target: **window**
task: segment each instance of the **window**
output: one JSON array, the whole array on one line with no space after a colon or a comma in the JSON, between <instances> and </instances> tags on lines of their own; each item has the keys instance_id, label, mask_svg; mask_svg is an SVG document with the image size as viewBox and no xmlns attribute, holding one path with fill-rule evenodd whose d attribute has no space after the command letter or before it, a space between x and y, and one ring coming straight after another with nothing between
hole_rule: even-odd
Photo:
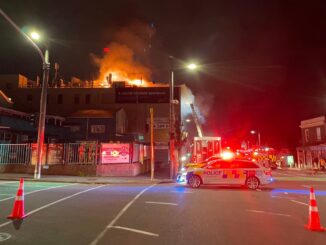
<instances>
[{"instance_id":1,"label":"window","mask_svg":"<svg viewBox=\"0 0 326 245\"><path fill-rule=\"evenodd\" d=\"M90 94L86 94L85 97L85 104L90 104L91 95Z\"/></svg>"},{"instance_id":2,"label":"window","mask_svg":"<svg viewBox=\"0 0 326 245\"><path fill-rule=\"evenodd\" d=\"M105 133L105 125L91 125L91 133Z\"/></svg>"},{"instance_id":3,"label":"window","mask_svg":"<svg viewBox=\"0 0 326 245\"><path fill-rule=\"evenodd\" d=\"M57 104L63 104L63 95L62 94L58 94L57 99Z\"/></svg>"},{"instance_id":4,"label":"window","mask_svg":"<svg viewBox=\"0 0 326 245\"><path fill-rule=\"evenodd\" d=\"M308 142L309 142L310 137L309 136L309 129L305 129L304 134L305 132L305 141Z\"/></svg>"},{"instance_id":5,"label":"window","mask_svg":"<svg viewBox=\"0 0 326 245\"><path fill-rule=\"evenodd\" d=\"M259 168L255 163L248 161L236 161L235 163L237 164L237 168Z\"/></svg>"},{"instance_id":6,"label":"window","mask_svg":"<svg viewBox=\"0 0 326 245\"><path fill-rule=\"evenodd\" d=\"M74 99L74 104L80 104L80 98L79 94L75 94Z\"/></svg>"},{"instance_id":7,"label":"window","mask_svg":"<svg viewBox=\"0 0 326 245\"><path fill-rule=\"evenodd\" d=\"M110 96L107 94L101 94L101 104L110 104Z\"/></svg>"},{"instance_id":8,"label":"window","mask_svg":"<svg viewBox=\"0 0 326 245\"><path fill-rule=\"evenodd\" d=\"M12 83L6 83L6 89L11 90L13 88Z\"/></svg>"},{"instance_id":9,"label":"window","mask_svg":"<svg viewBox=\"0 0 326 245\"><path fill-rule=\"evenodd\" d=\"M207 166L207 169L223 169L230 168L231 163L230 162L217 160L217 161L212 163Z\"/></svg>"},{"instance_id":10,"label":"window","mask_svg":"<svg viewBox=\"0 0 326 245\"><path fill-rule=\"evenodd\" d=\"M27 102L32 102L33 100L33 96L30 94L28 94L27 97Z\"/></svg>"},{"instance_id":11,"label":"window","mask_svg":"<svg viewBox=\"0 0 326 245\"><path fill-rule=\"evenodd\" d=\"M316 128L317 137L317 141L321 141L321 128L319 127Z\"/></svg>"},{"instance_id":12,"label":"window","mask_svg":"<svg viewBox=\"0 0 326 245\"><path fill-rule=\"evenodd\" d=\"M78 125L74 125L70 126L70 132L74 133L79 132L80 132L80 126Z\"/></svg>"}]
</instances>

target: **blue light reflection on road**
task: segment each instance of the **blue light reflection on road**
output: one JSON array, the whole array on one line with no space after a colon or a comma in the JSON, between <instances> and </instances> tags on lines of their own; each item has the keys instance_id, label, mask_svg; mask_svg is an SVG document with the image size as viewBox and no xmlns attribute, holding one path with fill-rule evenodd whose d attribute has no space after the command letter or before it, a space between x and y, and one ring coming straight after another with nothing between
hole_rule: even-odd
<instances>
[{"instance_id":1,"label":"blue light reflection on road","mask_svg":"<svg viewBox=\"0 0 326 245\"><path fill-rule=\"evenodd\" d=\"M289 194L308 195L310 194L310 190L291 189L273 189L271 192L271 194L285 193L285 192ZM315 195L320 196L326 196L326 191L315 191Z\"/></svg>"}]
</instances>

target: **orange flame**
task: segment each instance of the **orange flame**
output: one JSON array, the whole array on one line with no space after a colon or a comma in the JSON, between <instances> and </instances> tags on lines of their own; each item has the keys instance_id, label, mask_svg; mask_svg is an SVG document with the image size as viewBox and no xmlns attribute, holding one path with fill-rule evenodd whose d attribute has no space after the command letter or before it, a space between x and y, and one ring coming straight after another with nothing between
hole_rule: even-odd
<instances>
[{"instance_id":1,"label":"orange flame","mask_svg":"<svg viewBox=\"0 0 326 245\"><path fill-rule=\"evenodd\" d=\"M126 82L127 85L134 86L150 86L150 79L151 73L150 69L144 66L138 62L134 59L134 52L129 48L125 45L120 44L116 43L111 43L109 46L109 52L105 54L104 58L95 58L95 61L100 68L100 73L99 77L95 82L95 86L107 87L111 87L113 82Z\"/></svg>"}]
</instances>

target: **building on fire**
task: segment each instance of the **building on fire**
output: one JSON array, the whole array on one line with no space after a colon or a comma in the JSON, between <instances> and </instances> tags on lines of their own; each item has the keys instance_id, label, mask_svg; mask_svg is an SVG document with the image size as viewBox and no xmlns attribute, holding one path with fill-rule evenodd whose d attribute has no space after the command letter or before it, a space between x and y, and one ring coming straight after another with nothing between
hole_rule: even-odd
<instances>
[{"instance_id":1,"label":"building on fire","mask_svg":"<svg viewBox=\"0 0 326 245\"><path fill-rule=\"evenodd\" d=\"M144 87L138 86L131 86L127 83L122 81L110 81L110 87L106 87L90 82L84 82L74 78L71 83L54 83L48 88L46 129L45 142L58 143L91 142L136 142L149 145L150 136L149 127L149 108L154 108L154 133L156 164L168 163L169 121L169 87L161 85ZM2 111L8 110L15 111L14 117L19 116L26 122L21 125L20 130L6 129L7 134L15 132L16 135L23 135L24 140L14 142L35 142L37 129L31 125L31 120L37 121L37 116L39 112L41 87L40 83L29 79L22 75L0 75L0 90L2 94L0 99ZM175 105L176 129L180 128L181 103ZM175 99L181 102L181 90L186 86L175 86ZM4 121L1 113L1 123ZM53 126L59 127L57 131ZM6 125L1 125L1 130Z\"/></svg>"}]
</instances>

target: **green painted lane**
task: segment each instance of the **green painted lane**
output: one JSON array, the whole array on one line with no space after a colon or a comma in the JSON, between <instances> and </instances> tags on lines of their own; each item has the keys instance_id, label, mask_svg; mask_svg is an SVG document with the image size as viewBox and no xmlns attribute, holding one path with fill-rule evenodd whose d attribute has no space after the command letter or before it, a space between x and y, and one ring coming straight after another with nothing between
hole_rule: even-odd
<instances>
[{"instance_id":1,"label":"green painted lane","mask_svg":"<svg viewBox=\"0 0 326 245\"><path fill-rule=\"evenodd\" d=\"M25 181L24 184L24 191L25 195L27 194L36 192L49 189L62 187L67 185L66 183L62 183L44 182L33 182ZM3 201L10 199L14 197L15 197L19 185L19 181L0 181L0 202Z\"/></svg>"}]
</instances>

